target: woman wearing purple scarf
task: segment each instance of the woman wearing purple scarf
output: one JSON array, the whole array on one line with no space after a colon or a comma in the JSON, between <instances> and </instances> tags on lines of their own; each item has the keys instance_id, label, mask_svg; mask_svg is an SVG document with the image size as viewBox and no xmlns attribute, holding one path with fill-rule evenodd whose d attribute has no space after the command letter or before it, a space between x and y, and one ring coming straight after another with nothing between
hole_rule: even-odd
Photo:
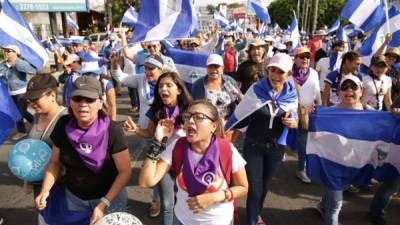
<instances>
[{"instance_id":1,"label":"woman wearing purple scarf","mask_svg":"<svg viewBox=\"0 0 400 225\"><path fill-rule=\"evenodd\" d=\"M234 212L233 200L243 196L247 193L248 187L246 173L244 168L245 162L233 145L220 138L222 131L222 122L219 117L217 108L210 103L204 100L197 100L190 104L186 112L182 114L186 136L173 142L165 148L165 141L166 137L171 137L174 131L174 127L171 120L160 120L157 125L153 143L148 150L139 178L139 185L143 187L151 187L158 183L163 176L174 166L178 167L177 171L176 182L177 189L176 198L176 203L174 209L174 225L194 225L198 224L219 225L228 225L233 224L233 210ZM231 161L229 167L231 170L231 183L229 186L222 168L222 159L225 155L221 154L223 149L222 143L227 143L231 156ZM178 151L178 147L182 152L181 159L181 164L177 165L175 152Z\"/></svg>"},{"instance_id":2,"label":"woman wearing purple scarf","mask_svg":"<svg viewBox=\"0 0 400 225\"><path fill-rule=\"evenodd\" d=\"M144 138L152 138L154 135L158 121L162 119L167 119L174 123L174 134L167 144L180 137L185 136L184 132L182 128L183 123L180 112L184 111L192 100L192 99L184 83L177 72L166 72L160 76L155 86L154 100L146 115L149 119L148 125L145 129L138 127L128 116L128 120L124 124L124 129L129 132L132 132ZM161 205L162 219L162 225L172 225L173 221L174 183L170 173L167 173L160 181L155 190L155 195L160 194L156 192L162 192L160 196L161 199L155 204Z\"/></svg>"},{"instance_id":3,"label":"woman wearing purple scarf","mask_svg":"<svg viewBox=\"0 0 400 225\"><path fill-rule=\"evenodd\" d=\"M117 123L111 120L104 110L102 97L103 93L102 86L96 78L89 76L78 77L74 83L70 103L69 114L60 118L55 127L50 137L54 144L51 158L48 164L40 193L35 200L37 210L43 210L46 206L46 200L49 196L49 191L57 179L62 175L66 188L65 195L68 209L72 211L85 212L91 215L90 224L94 224L107 213L126 211L127 193L125 187L131 176L130 158L127 144L123 131Z\"/></svg>"},{"instance_id":4,"label":"woman wearing purple scarf","mask_svg":"<svg viewBox=\"0 0 400 225\"><path fill-rule=\"evenodd\" d=\"M306 152L307 134L307 130L302 128L301 124L305 124L308 113L314 111L314 107L317 105L321 105L321 99L319 83L319 77L317 72L310 66L311 52L307 47L301 47L296 50L292 72L293 70L293 79L295 84L299 100L299 112L300 124L297 129L297 136L296 145L298 156L298 163L297 168L296 175L299 179L305 183L311 183L311 179L307 176L305 168L306 162Z\"/></svg>"}]
</instances>

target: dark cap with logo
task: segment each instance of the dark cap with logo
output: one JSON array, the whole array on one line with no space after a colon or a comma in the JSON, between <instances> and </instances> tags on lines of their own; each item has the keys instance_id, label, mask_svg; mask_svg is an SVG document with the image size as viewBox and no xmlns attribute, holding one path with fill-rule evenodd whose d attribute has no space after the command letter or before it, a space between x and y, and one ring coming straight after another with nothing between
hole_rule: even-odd
<instances>
[{"instance_id":1,"label":"dark cap with logo","mask_svg":"<svg viewBox=\"0 0 400 225\"><path fill-rule=\"evenodd\" d=\"M103 91L102 89L101 82L96 78L92 76L82 76L78 78L74 81L73 88L72 87L71 97L80 96L93 99L96 99L103 95Z\"/></svg>"},{"instance_id":2,"label":"dark cap with logo","mask_svg":"<svg viewBox=\"0 0 400 225\"><path fill-rule=\"evenodd\" d=\"M27 85L27 90L26 95L28 99L36 99L42 96L43 93L51 91L56 91L58 84L57 80L51 75L49 74L40 74L42 75L37 75L33 77L30 80Z\"/></svg>"}]
</instances>

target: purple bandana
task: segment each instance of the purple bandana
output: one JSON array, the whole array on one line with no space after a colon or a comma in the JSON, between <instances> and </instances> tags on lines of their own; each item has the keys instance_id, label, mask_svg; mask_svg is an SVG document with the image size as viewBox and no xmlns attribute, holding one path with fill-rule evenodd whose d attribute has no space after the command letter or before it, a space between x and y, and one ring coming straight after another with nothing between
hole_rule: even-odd
<instances>
[{"instance_id":1,"label":"purple bandana","mask_svg":"<svg viewBox=\"0 0 400 225\"><path fill-rule=\"evenodd\" d=\"M88 130L83 130L78 127L75 119L71 119L66 126L66 133L69 141L79 155L82 160L88 169L96 173L100 171L104 162L106 156L109 137L110 118L108 117L101 118L97 116L97 118Z\"/></svg>"},{"instance_id":2,"label":"purple bandana","mask_svg":"<svg viewBox=\"0 0 400 225\"><path fill-rule=\"evenodd\" d=\"M305 83L309 76L310 72L310 67L308 67L306 71L302 70L295 65L294 64L292 69L293 73L293 77L297 83L301 86Z\"/></svg>"},{"instance_id":3,"label":"purple bandana","mask_svg":"<svg viewBox=\"0 0 400 225\"><path fill-rule=\"evenodd\" d=\"M170 107L164 106L163 111L163 118L166 119L166 118L173 119L175 121L178 116L179 116L180 112L179 108L177 105L173 107ZM181 127L175 122L175 123L174 127L175 131Z\"/></svg>"},{"instance_id":4,"label":"purple bandana","mask_svg":"<svg viewBox=\"0 0 400 225\"><path fill-rule=\"evenodd\" d=\"M189 196L192 197L204 193L211 183L215 180L217 171L219 168L219 151L218 142L214 136L207 150L197 165L195 166L192 158L194 153L191 149L190 144L186 141L185 146L182 167L183 178L188 191Z\"/></svg>"}]
</instances>

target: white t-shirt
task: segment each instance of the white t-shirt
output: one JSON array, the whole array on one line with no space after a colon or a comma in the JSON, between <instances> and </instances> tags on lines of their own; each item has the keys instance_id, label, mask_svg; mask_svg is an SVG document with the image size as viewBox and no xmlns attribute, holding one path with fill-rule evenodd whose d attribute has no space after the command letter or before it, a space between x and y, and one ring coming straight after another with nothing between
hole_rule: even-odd
<instances>
[{"instance_id":1,"label":"white t-shirt","mask_svg":"<svg viewBox=\"0 0 400 225\"><path fill-rule=\"evenodd\" d=\"M363 81L362 79L364 90L364 92L361 101L364 105L368 105L378 110L382 110L385 95L391 87L392 86L392 82L390 78L384 74L385 75L381 75L379 79L373 79L371 76L367 75L363 76ZM378 92L379 106L378 108L378 105L376 96Z\"/></svg>"},{"instance_id":2,"label":"white t-shirt","mask_svg":"<svg viewBox=\"0 0 400 225\"><path fill-rule=\"evenodd\" d=\"M310 72L309 76L302 86L298 85L299 97L299 101L300 105L304 106L309 107L314 105L314 103L317 105L321 105L321 96L318 77L318 74L314 69L310 68ZM294 79L292 78L295 83Z\"/></svg>"},{"instance_id":3,"label":"white t-shirt","mask_svg":"<svg viewBox=\"0 0 400 225\"><path fill-rule=\"evenodd\" d=\"M319 82L320 90L323 90L325 83L324 85L324 81L329 72L331 72L329 68L330 66L330 61L329 57L324 57L326 58L321 58L318 62L316 66L316 70L319 74Z\"/></svg>"},{"instance_id":4,"label":"white t-shirt","mask_svg":"<svg viewBox=\"0 0 400 225\"><path fill-rule=\"evenodd\" d=\"M229 225L233 219L233 202L216 203L199 213L194 214L189 208L187 202L188 198L188 194L185 190L186 186L184 185L182 173L180 173L176 178L176 182L178 189L176 196L177 201L175 205L174 212L179 221L185 225L201 225L205 224L210 225ZM231 143L232 155L232 173L235 173L245 166L246 163L235 147ZM228 189L228 186L222 173L221 169L220 169L210 188L216 191ZM174 142L167 146L165 151L161 155L161 159L170 165L172 165L172 152L177 141L176 139ZM192 154L195 165L200 161L203 155L193 152Z\"/></svg>"}]
</instances>

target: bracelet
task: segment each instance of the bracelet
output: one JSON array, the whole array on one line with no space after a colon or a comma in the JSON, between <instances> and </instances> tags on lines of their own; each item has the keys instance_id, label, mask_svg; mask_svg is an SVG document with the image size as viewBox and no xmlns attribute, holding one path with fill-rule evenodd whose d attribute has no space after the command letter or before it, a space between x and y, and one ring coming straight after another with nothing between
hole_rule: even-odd
<instances>
[{"instance_id":1,"label":"bracelet","mask_svg":"<svg viewBox=\"0 0 400 225\"><path fill-rule=\"evenodd\" d=\"M228 201L230 201L234 200L234 197L233 192L230 188L226 189L230 192L230 197Z\"/></svg>"},{"instance_id":2,"label":"bracelet","mask_svg":"<svg viewBox=\"0 0 400 225\"><path fill-rule=\"evenodd\" d=\"M224 192L224 198L223 202L228 202L229 198L229 193L228 189L225 189Z\"/></svg>"},{"instance_id":3,"label":"bracelet","mask_svg":"<svg viewBox=\"0 0 400 225\"><path fill-rule=\"evenodd\" d=\"M110 202L107 198L103 197L100 199L101 202L105 204L107 208L110 207L111 203Z\"/></svg>"}]
</instances>

